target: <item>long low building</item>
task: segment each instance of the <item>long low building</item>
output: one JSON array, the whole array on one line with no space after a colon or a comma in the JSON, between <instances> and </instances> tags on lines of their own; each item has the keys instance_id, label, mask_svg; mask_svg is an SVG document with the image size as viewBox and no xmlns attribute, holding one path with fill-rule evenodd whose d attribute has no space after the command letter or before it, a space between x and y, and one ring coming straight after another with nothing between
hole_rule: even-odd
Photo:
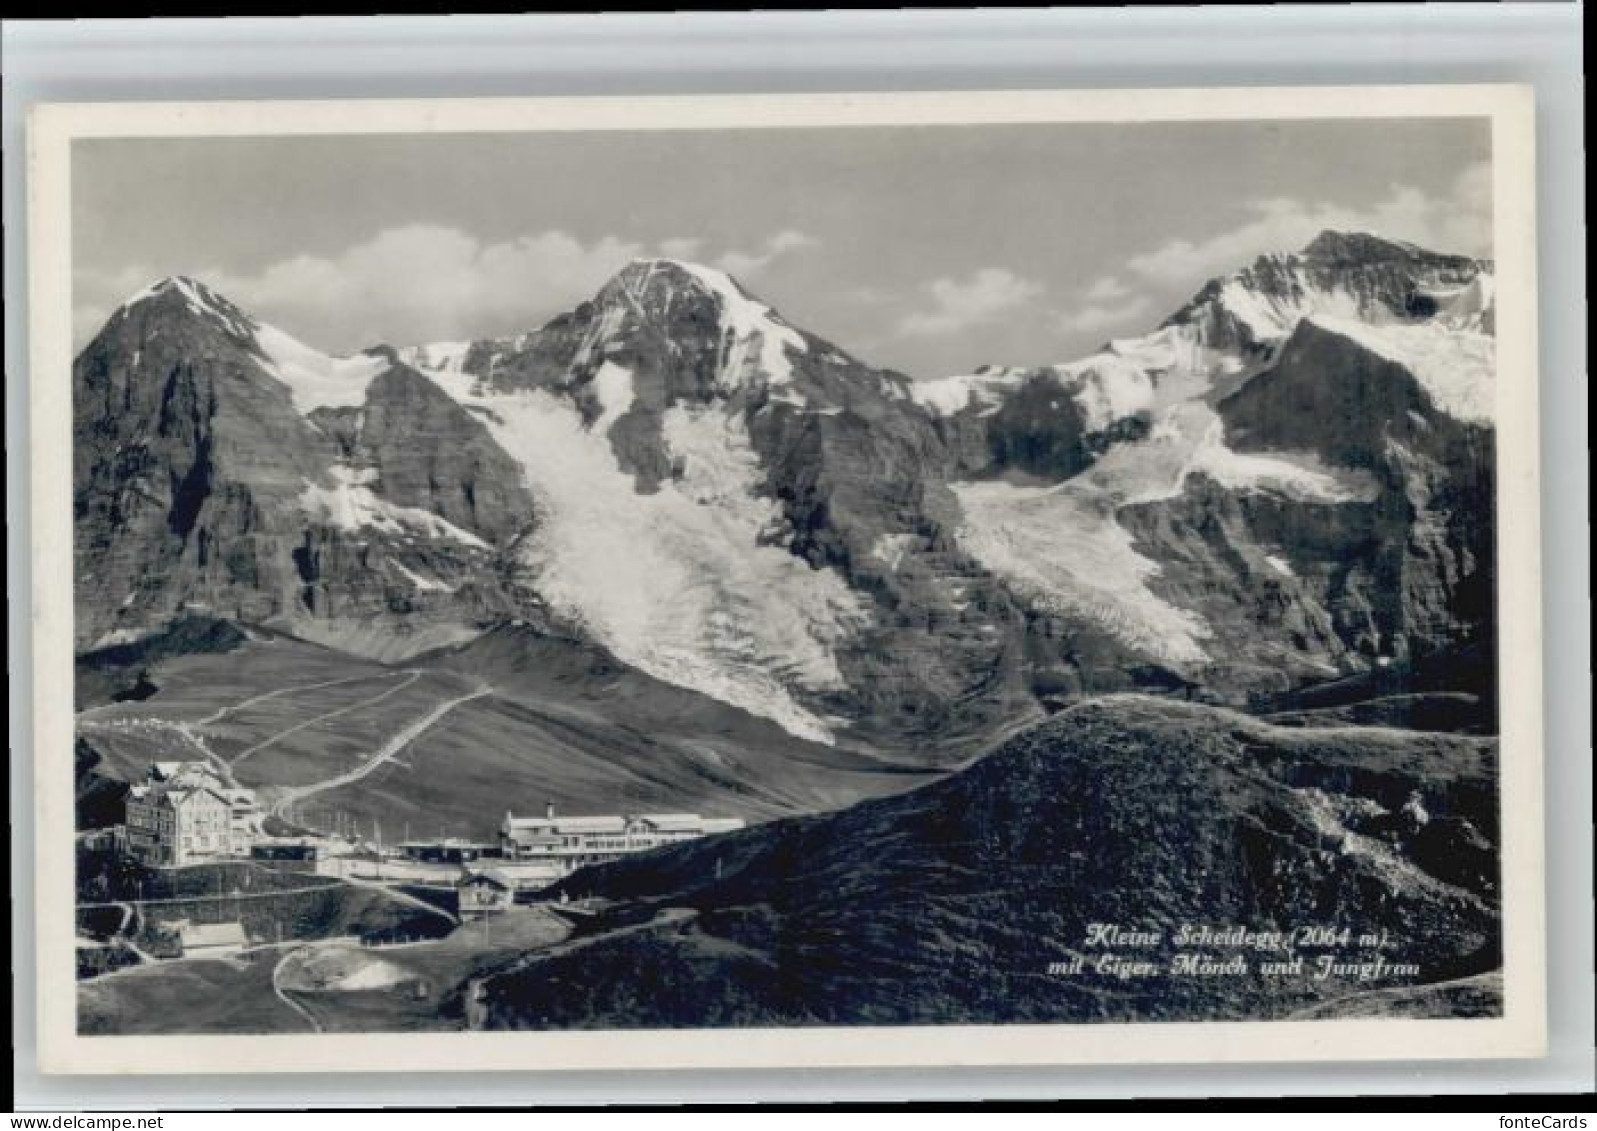
<instances>
[{"instance_id":1,"label":"long low building","mask_svg":"<svg viewBox=\"0 0 1597 1131\"><path fill-rule=\"evenodd\" d=\"M398 853L406 859L423 863L466 864L498 854L498 846L490 843L480 843L457 838L446 838L437 840L404 842L398 846Z\"/></svg>"},{"instance_id":2,"label":"long low building","mask_svg":"<svg viewBox=\"0 0 1597 1131\"><path fill-rule=\"evenodd\" d=\"M548 863L561 874L589 865L608 862L626 855L743 828L746 822L738 818L709 818L687 813L673 813L608 816L558 816L550 803L542 817L518 817L507 811L501 829L501 851L505 860Z\"/></svg>"}]
</instances>

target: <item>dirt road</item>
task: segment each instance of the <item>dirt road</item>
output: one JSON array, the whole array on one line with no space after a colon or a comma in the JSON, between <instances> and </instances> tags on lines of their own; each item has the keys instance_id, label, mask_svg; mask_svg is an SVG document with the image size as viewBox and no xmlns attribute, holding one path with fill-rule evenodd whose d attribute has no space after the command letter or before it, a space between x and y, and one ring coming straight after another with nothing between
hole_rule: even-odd
<instances>
[{"instance_id":1,"label":"dirt road","mask_svg":"<svg viewBox=\"0 0 1597 1131\"><path fill-rule=\"evenodd\" d=\"M349 714L382 701L406 689L420 679L424 673L419 670L411 669L403 673L406 678L377 695L308 719L270 736L234 755L229 761L229 766L235 766L241 761L260 750L268 747L283 739L324 722Z\"/></svg>"},{"instance_id":2,"label":"dirt road","mask_svg":"<svg viewBox=\"0 0 1597 1131\"><path fill-rule=\"evenodd\" d=\"M289 806L299 804L310 796L360 781L383 765L454 709L464 703L491 694L493 689L487 686L483 686L467 694L442 702L395 734L380 748L355 769L320 782L286 789L271 805L271 814L281 817Z\"/></svg>"},{"instance_id":3,"label":"dirt road","mask_svg":"<svg viewBox=\"0 0 1597 1131\"><path fill-rule=\"evenodd\" d=\"M321 1024L314 1015L291 996L283 987L281 977L284 967L290 962L294 960L308 948L301 946L286 952L273 967L271 979L272 990L277 998L286 1006L306 1021L314 1032L319 1033L323 1031Z\"/></svg>"}]
</instances>

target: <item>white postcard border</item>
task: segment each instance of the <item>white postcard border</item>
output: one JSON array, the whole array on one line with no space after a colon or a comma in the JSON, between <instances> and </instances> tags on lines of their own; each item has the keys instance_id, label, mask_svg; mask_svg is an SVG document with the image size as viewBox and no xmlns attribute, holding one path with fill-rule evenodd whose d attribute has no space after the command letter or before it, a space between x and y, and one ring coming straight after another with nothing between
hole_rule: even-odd
<instances>
[{"instance_id":1,"label":"white postcard border","mask_svg":"<svg viewBox=\"0 0 1597 1131\"><path fill-rule=\"evenodd\" d=\"M437 1071L440 1039L461 1070L703 1069L1409 1060L1538 1056L1544 1051L1546 1027L1543 838L1540 555L1534 203L1534 107L1530 86L1496 85L1209 89L252 102L40 104L32 108L28 134L32 468L37 990L39 1067L46 1073ZM71 142L84 137L124 137L724 128L1466 116L1492 120L1498 307L1497 387L1499 651L1505 1016L1495 1019L743 1029L524 1033L378 1034L170 1037L83 1037L76 1034L73 904L72 694L71 387Z\"/></svg>"}]
</instances>

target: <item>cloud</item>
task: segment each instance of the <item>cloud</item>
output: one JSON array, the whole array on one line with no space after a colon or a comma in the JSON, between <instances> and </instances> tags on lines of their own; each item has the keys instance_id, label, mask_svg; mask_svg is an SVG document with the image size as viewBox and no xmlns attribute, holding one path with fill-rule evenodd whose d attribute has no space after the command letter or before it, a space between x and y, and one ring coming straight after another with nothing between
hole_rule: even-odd
<instances>
[{"instance_id":1,"label":"cloud","mask_svg":"<svg viewBox=\"0 0 1597 1131\"><path fill-rule=\"evenodd\" d=\"M978 270L963 281L945 277L932 282L925 287L932 304L929 309L908 313L898 323L899 334L910 336L934 336L951 334L990 322L1039 296L1043 287L1006 269L987 266Z\"/></svg>"},{"instance_id":2,"label":"cloud","mask_svg":"<svg viewBox=\"0 0 1597 1131\"><path fill-rule=\"evenodd\" d=\"M631 259L645 252L641 244L608 236L588 244L560 230L487 244L457 229L427 225L412 225L388 230L331 258L297 256L272 265L259 275L217 279L216 284L247 307L281 317L290 326L308 326L322 321L324 311L366 322L359 340L421 340L471 336L489 327L508 329L522 326L532 316L555 311L591 294Z\"/></svg>"},{"instance_id":3,"label":"cloud","mask_svg":"<svg viewBox=\"0 0 1597 1131\"><path fill-rule=\"evenodd\" d=\"M1091 301L1091 289L1083 294L1084 304L1057 315L1056 322L1058 329L1068 334L1093 334L1114 328L1126 328L1150 312L1152 301L1148 295L1123 295L1120 301Z\"/></svg>"},{"instance_id":4,"label":"cloud","mask_svg":"<svg viewBox=\"0 0 1597 1131\"><path fill-rule=\"evenodd\" d=\"M1152 298L1145 292L1139 292L1118 276L1106 275L1097 278L1081 289L1074 304L1054 318L1055 326L1060 332L1070 335L1096 334L1111 328L1124 328L1146 314L1152 306Z\"/></svg>"},{"instance_id":5,"label":"cloud","mask_svg":"<svg viewBox=\"0 0 1597 1131\"><path fill-rule=\"evenodd\" d=\"M758 275L780 257L816 246L817 241L802 232L788 229L779 232L769 238L756 251L727 250L713 260L713 266L740 279L745 279Z\"/></svg>"},{"instance_id":6,"label":"cloud","mask_svg":"<svg viewBox=\"0 0 1597 1131\"><path fill-rule=\"evenodd\" d=\"M1486 257L1491 255L1492 212L1490 163L1482 162L1465 169L1444 194L1433 196L1410 186L1392 186L1387 198L1365 209L1287 198L1259 199L1246 204L1251 217L1236 227L1197 243L1179 238L1128 260L1127 271L1144 279L1162 283L1197 281L1238 269L1265 252L1297 251L1325 229L1368 231L1391 238L1404 239L1437 251Z\"/></svg>"},{"instance_id":7,"label":"cloud","mask_svg":"<svg viewBox=\"0 0 1597 1131\"><path fill-rule=\"evenodd\" d=\"M1098 278L1084 290L1082 296L1086 301L1103 303L1126 299L1133 292L1120 278L1111 275Z\"/></svg>"},{"instance_id":8,"label":"cloud","mask_svg":"<svg viewBox=\"0 0 1597 1131\"><path fill-rule=\"evenodd\" d=\"M645 248L639 243L608 236L586 243L565 232L553 230L500 242L485 242L456 228L414 223L385 230L332 256L295 254L250 273L187 264L125 269L110 274L80 273L77 280L80 317L103 317L124 296L163 274L181 272L197 276L253 314L323 348L348 351L381 341L410 343L509 332L586 297Z\"/></svg>"},{"instance_id":9,"label":"cloud","mask_svg":"<svg viewBox=\"0 0 1597 1131\"><path fill-rule=\"evenodd\" d=\"M677 237L662 240L659 245L660 253L669 258L694 261L703 245L703 240L695 237Z\"/></svg>"},{"instance_id":10,"label":"cloud","mask_svg":"<svg viewBox=\"0 0 1597 1131\"><path fill-rule=\"evenodd\" d=\"M490 243L454 227L419 223L386 229L333 255L289 255L250 273L190 263L131 266L111 271L81 271L76 278L75 335L80 345L95 333L118 303L163 274L193 274L253 314L321 348L346 353L378 342L409 343L503 335L523 330L588 298L631 259L654 254L692 260L704 249L704 239L675 236L653 245L609 235L588 242L557 229ZM780 257L817 244L802 232L784 230L768 238L755 252L725 251L715 262L738 274L754 275Z\"/></svg>"}]
</instances>

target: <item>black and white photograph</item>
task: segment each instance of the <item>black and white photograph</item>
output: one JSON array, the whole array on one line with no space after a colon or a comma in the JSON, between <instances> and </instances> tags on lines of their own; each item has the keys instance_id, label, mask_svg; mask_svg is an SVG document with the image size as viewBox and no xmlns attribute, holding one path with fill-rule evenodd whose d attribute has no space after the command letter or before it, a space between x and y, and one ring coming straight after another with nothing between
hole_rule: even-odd
<instances>
[{"instance_id":1,"label":"black and white photograph","mask_svg":"<svg viewBox=\"0 0 1597 1131\"><path fill-rule=\"evenodd\" d=\"M1504 439L1536 404L1523 89L1299 90L1293 99L1035 96L1010 114L1003 96L585 100L444 106L144 108L118 129L62 106L44 201L62 230L34 301L51 300L60 471L34 503L57 514L54 641L59 750L41 751L41 834L56 857L40 957L70 971L53 991L71 1042L134 1072L149 1036L222 1059L232 1038L289 1037L300 1066L385 1034L438 1061L480 1035L702 1033L727 1046L771 1034L836 1041L912 1032L1010 1048L1035 1033L1041 1059L1128 1058L1127 1027L1150 1043L1241 1024L1268 1055L1380 1055L1419 1022L1446 1023L1416 1056L1527 1055L1539 1040L1538 720L1534 560L1535 453Z\"/></svg>"}]
</instances>

